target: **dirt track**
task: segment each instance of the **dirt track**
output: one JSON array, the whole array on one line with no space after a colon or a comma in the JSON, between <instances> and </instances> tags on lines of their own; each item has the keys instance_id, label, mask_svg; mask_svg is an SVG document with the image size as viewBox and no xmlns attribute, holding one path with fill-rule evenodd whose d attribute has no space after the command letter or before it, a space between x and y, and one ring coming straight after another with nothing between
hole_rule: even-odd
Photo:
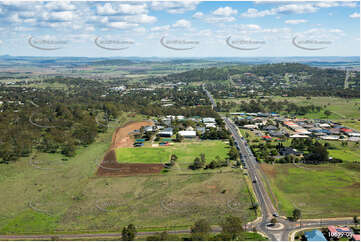
<instances>
[{"instance_id":1,"label":"dirt track","mask_svg":"<svg viewBox=\"0 0 361 242\"><path fill-rule=\"evenodd\" d=\"M128 147L132 147L133 142L134 144L134 140L133 138L129 136L129 133L137 129L139 129L143 126L153 125L153 122L149 121L144 121L140 122L132 122L128 123L122 127L117 128L113 135L112 139L112 143L109 150L113 150L117 148Z\"/></svg>"},{"instance_id":2,"label":"dirt track","mask_svg":"<svg viewBox=\"0 0 361 242\"><path fill-rule=\"evenodd\" d=\"M98 165L98 169L96 173L97 176L128 176L140 174L150 174L159 173L163 168L163 164L153 164L131 163L118 163L116 158L115 149L119 148L132 147L135 139L128 134L136 129L140 129L142 126L153 125L153 122L149 121L144 121L142 122L132 122L125 125L123 127L117 128L113 135L111 145L109 149L104 156L102 163Z\"/></svg>"}]
</instances>

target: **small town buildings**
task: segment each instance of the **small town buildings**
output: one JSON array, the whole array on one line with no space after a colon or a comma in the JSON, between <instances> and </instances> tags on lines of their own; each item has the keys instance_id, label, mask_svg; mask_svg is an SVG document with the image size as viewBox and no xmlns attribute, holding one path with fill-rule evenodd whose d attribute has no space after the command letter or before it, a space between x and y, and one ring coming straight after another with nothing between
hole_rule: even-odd
<instances>
[{"instance_id":1,"label":"small town buildings","mask_svg":"<svg viewBox=\"0 0 361 242\"><path fill-rule=\"evenodd\" d=\"M203 123L216 123L215 118L207 117L202 119Z\"/></svg>"},{"instance_id":2,"label":"small town buildings","mask_svg":"<svg viewBox=\"0 0 361 242\"><path fill-rule=\"evenodd\" d=\"M186 131L194 131L194 128L190 126L186 128Z\"/></svg>"},{"instance_id":3,"label":"small town buildings","mask_svg":"<svg viewBox=\"0 0 361 242\"><path fill-rule=\"evenodd\" d=\"M262 136L262 140L263 139L267 141L268 141L272 140L272 137L265 135L267 136Z\"/></svg>"},{"instance_id":4,"label":"small town buildings","mask_svg":"<svg viewBox=\"0 0 361 242\"><path fill-rule=\"evenodd\" d=\"M281 137L285 134L281 131L270 131L268 132L270 136L275 137Z\"/></svg>"},{"instance_id":5,"label":"small town buildings","mask_svg":"<svg viewBox=\"0 0 361 242\"><path fill-rule=\"evenodd\" d=\"M298 156L302 154L303 153L296 151L298 150L291 148L293 147L282 147L279 151L280 155L285 156L289 155L293 155Z\"/></svg>"},{"instance_id":6,"label":"small town buildings","mask_svg":"<svg viewBox=\"0 0 361 242\"><path fill-rule=\"evenodd\" d=\"M195 138L196 136L196 131L180 131L177 133L185 138Z\"/></svg>"},{"instance_id":7,"label":"small town buildings","mask_svg":"<svg viewBox=\"0 0 361 242\"><path fill-rule=\"evenodd\" d=\"M173 136L173 129L171 128L166 128L158 132L158 136L163 137L169 137Z\"/></svg>"},{"instance_id":8,"label":"small town buildings","mask_svg":"<svg viewBox=\"0 0 361 242\"><path fill-rule=\"evenodd\" d=\"M145 126L144 128L144 132L151 132L155 131L154 127L152 126Z\"/></svg>"},{"instance_id":9,"label":"small town buildings","mask_svg":"<svg viewBox=\"0 0 361 242\"><path fill-rule=\"evenodd\" d=\"M293 134L295 135L291 135L290 138L307 138L310 136L298 134Z\"/></svg>"},{"instance_id":10,"label":"small town buildings","mask_svg":"<svg viewBox=\"0 0 361 242\"><path fill-rule=\"evenodd\" d=\"M255 125L244 125L243 128L253 130L253 129L257 129L259 127Z\"/></svg>"},{"instance_id":11,"label":"small town buildings","mask_svg":"<svg viewBox=\"0 0 361 242\"><path fill-rule=\"evenodd\" d=\"M319 137L324 140L338 140L339 138L339 136L333 135L326 135Z\"/></svg>"},{"instance_id":12,"label":"small town buildings","mask_svg":"<svg viewBox=\"0 0 361 242\"><path fill-rule=\"evenodd\" d=\"M327 240L320 230L311 230L313 231L308 231L304 233L307 240L308 241L327 241Z\"/></svg>"},{"instance_id":13,"label":"small town buildings","mask_svg":"<svg viewBox=\"0 0 361 242\"><path fill-rule=\"evenodd\" d=\"M322 123L317 125L321 128L330 128L331 126L330 125L325 123Z\"/></svg>"},{"instance_id":14,"label":"small town buildings","mask_svg":"<svg viewBox=\"0 0 361 242\"><path fill-rule=\"evenodd\" d=\"M206 123L205 126L206 124L206 128L216 128L216 124L214 123Z\"/></svg>"},{"instance_id":15,"label":"small town buildings","mask_svg":"<svg viewBox=\"0 0 361 242\"><path fill-rule=\"evenodd\" d=\"M274 130L272 131L279 129L277 127L272 125L269 125L263 128L263 129L267 131L269 131Z\"/></svg>"}]
</instances>

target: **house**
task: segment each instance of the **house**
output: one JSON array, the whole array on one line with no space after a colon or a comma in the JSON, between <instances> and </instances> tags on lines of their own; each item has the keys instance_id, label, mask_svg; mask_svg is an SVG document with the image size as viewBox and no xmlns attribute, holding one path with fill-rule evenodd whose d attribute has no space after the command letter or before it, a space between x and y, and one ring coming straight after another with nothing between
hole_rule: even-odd
<instances>
[{"instance_id":1,"label":"house","mask_svg":"<svg viewBox=\"0 0 361 242\"><path fill-rule=\"evenodd\" d=\"M144 132L153 132L154 130L153 126L145 126L144 128Z\"/></svg>"},{"instance_id":2,"label":"house","mask_svg":"<svg viewBox=\"0 0 361 242\"><path fill-rule=\"evenodd\" d=\"M353 234L353 231L348 227L344 227L328 226L329 233L330 237L337 238L346 237L351 238Z\"/></svg>"},{"instance_id":3,"label":"house","mask_svg":"<svg viewBox=\"0 0 361 242\"><path fill-rule=\"evenodd\" d=\"M290 138L307 138L310 136L298 134L293 134L295 135L291 135Z\"/></svg>"},{"instance_id":4,"label":"house","mask_svg":"<svg viewBox=\"0 0 361 242\"><path fill-rule=\"evenodd\" d=\"M354 131L351 129L345 128L341 128L340 131L346 134L351 133Z\"/></svg>"},{"instance_id":5,"label":"house","mask_svg":"<svg viewBox=\"0 0 361 242\"><path fill-rule=\"evenodd\" d=\"M269 131L274 130L272 131L279 129L277 127L272 125L269 125L265 127L262 129Z\"/></svg>"},{"instance_id":6,"label":"house","mask_svg":"<svg viewBox=\"0 0 361 242\"><path fill-rule=\"evenodd\" d=\"M173 136L173 129L171 128L166 128L162 130L163 131L158 132L158 136L163 137L169 137Z\"/></svg>"},{"instance_id":7,"label":"house","mask_svg":"<svg viewBox=\"0 0 361 242\"><path fill-rule=\"evenodd\" d=\"M295 149L294 149L291 147L282 147L279 151L280 155L285 156L290 155L294 155L298 156L301 155L301 152L299 152Z\"/></svg>"},{"instance_id":8,"label":"house","mask_svg":"<svg viewBox=\"0 0 361 242\"><path fill-rule=\"evenodd\" d=\"M330 128L331 126L330 125L325 123L322 123L318 125L320 128Z\"/></svg>"},{"instance_id":9,"label":"house","mask_svg":"<svg viewBox=\"0 0 361 242\"><path fill-rule=\"evenodd\" d=\"M269 135L273 137L282 137L284 135L283 132L279 131L269 131Z\"/></svg>"},{"instance_id":10,"label":"house","mask_svg":"<svg viewBox=\"0 0 361 242\"><path fill-rule=\"evenodd\" d=\"M330 134L334 135L338 135L342 132L339 131L341 130L336 128L332 128L330 129L329 130Z\"/></svg>"},{"instance_id":11,"label":"house","mask_svg":"<svg viewBox=\"0 0 361 242\"><path fill-rule=\"evenodd\" d=\"M268 136L262 136L263 139L269 141L267 140L272 140L272 137Z\"/></svg>"},{"instance_id":12,"label":"house","mask_svg":"<svg viewBox=\"0 0 361 242\"><path fill-rule=\"evenodd\" d=\"M253 130L251 129L256 129L259 128L255 125L243 125L243 128Z\"/></svg>"},{"instance_id":13,"label":"house","mask_svg":"<svg viewBox=\"0 0 361 242\"><path fill-rule=\"evenodd\" d=\"M205 119L204 117L202 121L204 122L202 123L216 123L215 118L207 117Z\"/></svg>"},{"instance_id":14,"label":"house","mask_svg":"<svg viewBox=\"0 0 361 242\"><path fill-rule=\"evenodd\" d=\"M186 128L186 131L194 131L194 128L190 126Z\"/></svg>"},{"instance_id":15,"label":"house","mask_svg":"<svg viewBox=\"0 0 361 242\"><path fill-rule=\"evenodd\" d=\"M326 136L322 136L321 139L328 140L338 140L339 138L339 136L331 135L324 135Z\"/></svg>"},{"instance_id":16,"label":"house","mask_svg":"<svg viewBox=\"0 0 361 242\"><path fill-rule=\"evenodd\" d=\"M327 241L327 240L324 236L320 230L311 230L313 231L308 231L304 233L307 240L308 241Z\"/></svg>"},{"instance_id":17,"label":"house","mask_svg":"<svg viewBox=\"0 0 361 242\"><path fill-rule=\"evenodd\" d=\"M206 123L206 128L216 128L216 124L214 123Z\"/></svg>"},{"instance_id":18,"label":"house","mask_svg":"<svg viewBox=\"0 0 361 242\"><path fill-rule=\"evenodd\" d=\"M177 133L185 138L195 138L196 136L196 131L180 131Z\"/></svg>"}]
</instances>

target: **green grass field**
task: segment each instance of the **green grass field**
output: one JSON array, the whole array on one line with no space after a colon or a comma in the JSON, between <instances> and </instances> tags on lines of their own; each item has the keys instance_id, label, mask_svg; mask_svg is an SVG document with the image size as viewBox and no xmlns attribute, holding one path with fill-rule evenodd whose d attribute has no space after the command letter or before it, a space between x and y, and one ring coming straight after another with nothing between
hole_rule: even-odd
<instances>
[{"instance_id":1,"label":"green grass field","mask_svg":"<svg viewBox=\"0 0 361 242\"><path fill-rule=\"evenodd\" d=\"M306 168L298 168L291 164L273 165L262 164L262 167L271 183L272 190L278 201L280 211L282 215L291 216L293 208L297 208L301 209L304 218L318 218L343 217L359 215L360 203L360 177L359 164L354 167L347 164L333 165L305 165Z\"/></svg>"},{"instance_id":2,"label":"green grass field","mask_svg":"<svg viewBox=\"0 0 361 242\"><path fill-rule=\"evenodd\" d=\"M169 151L167 149L161 148L147 148L143 147L141 148L120 148L116 150L116 153L117 161L121 163L164 163L169 161L170 155Z\"/></svg>"},{"instance_id":3,"label":"green grass field","mask_svg":"<svg viewBox=\"0 0 361 242\"><path fill-rule=\"evenodd\" d=\"M182 164L188 164L192 163L195 158L200 156L201 153L204 153L207 161L210 162L218 156L221 158L227 158L227 154L229 150L228 142L207 140L202 141L192 140L187 140L181 143L174 143L170 146L158 147L119 148L116 150L117 162L142 163L165 163L169 161L171 154L175 154L178 158L177 163Z\"/></svg>"},{"instance_id":4,"label":"green grass field","mask_svg":"<svg viewBox=\"0 0 361 242\"><path fill-rule=\"evenodd\" d=\"M341 141L331 141L333 142L328 142L331 146L332 147L328 149L329 155L330 157L342 159L345 162L353 162L355 161L360 162L360 145L355 142L348 142L347 145L343 146ZM320 142L325 143L325 140Z\"/></svg>"}]
</instances>

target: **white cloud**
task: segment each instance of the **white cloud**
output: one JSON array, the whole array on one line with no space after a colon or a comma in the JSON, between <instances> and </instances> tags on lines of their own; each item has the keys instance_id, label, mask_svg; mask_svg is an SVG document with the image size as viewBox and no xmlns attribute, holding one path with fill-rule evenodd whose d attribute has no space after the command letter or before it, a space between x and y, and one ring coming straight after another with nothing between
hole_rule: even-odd
<instances>
[{"instance_id":1,"label":"white cloud","mask_svg":"<svg viewBox=\"0 0 361 242\"><path fill-rule=\"evenodd\" d=\"M296 24L305 23L308 21L304 19L296 19L294 20L286 20L285 23L288 24Z\"/></svg>"},{"instance_id":2,"label":"white cloud","mask_svg":"<svg viewBox=\"0 0 361 242\"><path fill-rule=\"evenodd\" d=\"M92 32L96 30L95 29L94 26L86 26L84 30L88 32Z\"/></svg>"},{"instance_id":3,"label":"white cloud","mask_svg":"<svg viewBox=\"0 0 361 242\"><path fill-rule=\"evenodd\" d=\"M186 12L189 11L195 10L197 6L200 3L197 1L188 0L186 1L172 1L174 2L166 1L153 1L151 5L151 8L155 10L164 10L172 14L181 14Z\"/></svg>"},{"instance_id":4,"label":"white cloud","mask_svg":"<svg viewBox=\"0 0 361 242\"><path fill-rule=\"evenodd\" d=\"M10 18L8 18L11 23L20 23L23 21L19 18L19 14L16 13L10 16L8 17Z\"/></svg>"},{"instance_id":5,"label":"white cloud","mask_svg":"<svg viewBox=\"0 0 361 242\"><path fill-rule=\"evenodd\" d=\"M107 24L109 25L107 26L120 29L126 29L134 27L136 27L139 25L137 24L131 24L127 22L111 22Z\"/></svg>"},{"instance_id":6,"label":"white cloud","mask_svg":"<svg viewBox=\"0 0 361 242\"><path fill-rule=\"evenodd\" d=\"M254 24L248 24L246 25L241 25L241 27L246 28L252 30L259 30L262 28L258 25Z\"/></svg>"},{"instance_id":7,"label":"white cloud","mask_svg":"<svg viewBox=\"0 0 361 242\"><path fill-rule=\"evenodd\" d=\"M237 10L234 9L228 6L224 7L221 7L212 12L213 15L222 16L228 17L229 16L237 14Z\"/></svg>"},{"instance_id":8,"label":"white cloud","mask_svg":"<svg viewBox=\"0 0 361 242\"><path fill-rule=\"evenodd\" d=\"M289 5L285 5L278 7L275 11L278 13L287 13L285 14L291 13L295 13L299 14L310 13L316 12L317 8L311 4L287 4Z\"/></svg>"},{"instance_id":9,"label":"white cloud","mask_svg":"<svg viewBox=\"0 0 361 242\"><path fill-rule=\"evenodd\" d=\"M249 8L247 11L247 12L242 13L241 16L246 17L263 17L268 15L272 15L276 14L274 13L269 10L258 11L258 10L253 8Z\"/></svg>"},{"instance_id":10,"label":"white cloud","mask_svg":"<svg viewBox=\"0 0 361 242\"><path fill-rule=\"evenodd\" d=\"M351 15L348 16L351 18L360 18L360 13L354 12L356 13L352 13Z\"/></svg>"},{"instance_id":11,"label":"white cloud","mask_svg":"<svg viewBox=\"0 0 361 242\"><path fill-rule=\"evenodd\" d=\"M223 23L227 22L227 23L236 21L236 20L233 16L225 17L224 17L209 16L204 19L207 23Z\"/></svg>"},{"instance_id":12,"label":"white cloud","mask_svg":"<svg viewBox=\"0 0 361 242\"><path fill-rule=\"evenodd\" d=\"M258 11L257 9L251 8L247 10L247 12L241 14L241 16L246 17L262 17L270 15L283 14L288 14L295 13L297 14L312 13L317 11L317 7L311 4L286 4L288 5L283 5L276 8L274 8L267 10Z\"/></svg>"},{"instance_id":13,"label":"white cloud","mask_svg":"<svg viewBox=\"0 0 361 242\"><path fill-rule=\"evenodd\" d=\"M103 5L97 5L96 9L97 13L97 14L102 15L113 15L117 13L117 11L113 8L112 4L108 3L106 3L102 6Z\"/></svg>"},{"instance_id":14,"label":"white cloud","mask_svg":"<svg viewBox=\"0 0 361 242\"><path fill-rule=\"evenodd\" d=\"M144 14L148 12L146 4L140 4L142 5L136 4L137 5L125 4L120 4L118 9L118 13L129 14Z\"/></svg>"},{"instance_id":15,"label":"white cloud","mask_svg":"<svg viewBox=\"0 0 361 242\"><path fill-rule=\"evenodd\" d=\"M49 19L53 21L62 21L67 22L72 20L73 18L73 12L71 11L63 11L61 12L51 12L49 15Z\"/></svg>"},{"instance_id":16,"label":"white cloud","mask_svg":"<svg viewBox=\"0 0 361 242\"><path fill-rule=\"evenodd\" d=\"M168 31L170 30L170 25L166 25L162 26L158 26L151 28L151 31L155 32Z\"/></svg>"},{"instance_id":17,"label":"white cloud","mask_svg":"<svg viewBox=\"0 0 361 242\"><path fill-rule=\"evenodd\" d=\"M190 28L191 26L191 22L187 20L183 19L179 20L174 24L171 26L178 28Z\"/></svg>"},{"instance_id":18,"label":"white cloud","mask_svg":"<svg viewBox=\"0 0 361 242\"><path fill-rule=\"evenodd\" d=\"M241 14L241 16L246 17L262 17L271 15L282 14L291 14L293 13L298 14L313 13L320 9L320 8L343 7L358 7L357 2L334 2L330 1L328 2L324 1L324 2L309 3L297 4L293 3L291 4L287 4L276 7L269 9L259 11L259 10L252 8L248 9L247 11Z\"/></svg>"},{"instance_id":19,"label":"white cloud","mask_svg":"<svg viewBox=\"0 0 361 242\"><path fill-rule=\"evenodd\" d=\"M146 31L147 30L143 27L138 27L140 28L136 28L135 27L134 32L139 33L145 33Z\"/></svg>"},{"instance_id":20,"label":"white cloud","mask_svg":"<svg viewBox=\"0 0 361 242\"><path fill-rule=\"evenodd\" d=\"M45 5L46 8L53 11L70 11L75 9L76 7L72 4L70 2L62 1L52 1L54 2L50 2Z\"/></svg>"},{"instance_id":21,"label":"white cloud","mask_svg":"<svg viewBox=\"0 0 361 242\"><path fill-rule=\"evenodd\" d=\"M205 15L201 12L196 12L195 15L194 13L192 17L195 18L201 18Z\"/></svg>"},{"instance_id":22,"label":"white cloud","mask_svg":"<svg viewBox=\"0 0 361 242\"><path fill-rule=\"evenodd\" d=\"M157 21L157 18L153 16L151 16L144 14L140 14L142 15L125 16L123 19L128 22L137 23L146 24L153 23Z\"/></svg>"}]
</instances>

